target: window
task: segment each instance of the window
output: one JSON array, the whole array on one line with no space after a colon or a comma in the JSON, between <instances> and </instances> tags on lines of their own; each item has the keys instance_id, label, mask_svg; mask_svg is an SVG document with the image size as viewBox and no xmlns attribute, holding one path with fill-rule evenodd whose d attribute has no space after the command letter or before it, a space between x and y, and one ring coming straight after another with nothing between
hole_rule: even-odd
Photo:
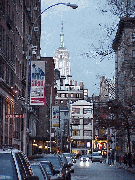
<instances>
[{"instance_id":1,"label":"window","mask_svg":"<svg viewBox=\"0 0 135 180\"><path fill-rule=\"evenodd\" d=\"M64 115L67 116L68 114L68 112L64 112Z\"/></svg>"},{"instance_id":2,"label":"window","mask_svg":"<svg viewBox=\"0 0 135 180\"><path fill-rule=\"evenodd\" d=\"M71 93L71 97L73 97L73 93Z\"/></svg>"},{"instance_id":3,"label":"window","mask_svg":"<svg viewBox=\"0 0 135 180\"><path fill-rule=\"evenodd\" d=\"M90 108L83 108L83 114L91 114L92 113L92 109Z\"/></svg>"},{"instance_id":4,"label":"window","mask_svg":"<svg viewBox=\"0 0 135 180\"><path fill-rule=\"evenodd\" d=\"M80 123L80 119L79 118L76 118L72 119L72 124L77 125L81 124Z\"/></svg>"},{"instance_id":5,"label":"window","mask_svg":"<svg viewBox=\"0 0 135 180\"><path fill-rule=\"evenodd\" d=\"M135 32L133 32L132 35L132 42L135 42Z\"/></svg>"},{"instance_id":6,"label":"window","mask_svg":"<svg viewBox=\"0 0 135 180\"><path fill-rule=\"evenodd\" d=\"M64 98L65 98L65 94L61 94L61 97Z\"/></svg>"},{"instance_id":7,"label":"window","mask_svg":"<svg viewBox=\"0 0 135 180\"><path fill-rule=\"evenodd\" d=\"M68 94L66 94L66 97L68 97Z\"/></svg>"},{"instance_id":8,"label":"window","mask_svg":"<svg viewBox=\"0 0 135 180\"><path fill-rule=\"evenodd\" d=\"M90 130L84 130L84 136L92 136L92 131Z\"/></svg>"},{"instance_id":9,"label":"window","mask_svg":"<svg viewBox=\"0 0 135 180\"><path fill-rule=\"evenodd\" d=\"M92 119L88 118L84 118L83 123L85 125L92 125Z\"/></svg>"},{"instance_id":10,"label":"window","mask_svg":"<svg viewBox=\"0 0 135 180\"><path fill-rule=\"evenodd\" d=\"M132 57L135 58L135 50L132 50Z\"/></svg>"},{"instance_id":11,"label":"window","mask_svg":"<svg viewBox=\"0 0 135 180\"><path fill-rule=\"evenodd\" d=\"M80 108L72 108L72 114L80 114Z\"/></svg>"},{"instance_id":12,"label":"window","mask_svg":"<svg viewBox=\"0 0 135 180\"><path fill-rule=\"evenodd\" d=\"M132 89L132 96L135 96L135 86L133 86Z\"/></svg>"},{"instance_id":13,"label":"window","mask_svg":"<svg viewBox=\"0 0 135 180\"><path fill-rule=\"evenodd\" d=\"M80 136L80 130L74 130L73 132L73 136Z\"/></svg>"},{"instance_id":14,"label":"window","mask_svg":"<svg viewBox=\"0 0 135 180\"><path fill-rule=\"evenodd\" d=\"M80 141L77 141L77 148L81 148L79 147L85 148L85 146L84 142Z\"/></svg>"}]
</instances>

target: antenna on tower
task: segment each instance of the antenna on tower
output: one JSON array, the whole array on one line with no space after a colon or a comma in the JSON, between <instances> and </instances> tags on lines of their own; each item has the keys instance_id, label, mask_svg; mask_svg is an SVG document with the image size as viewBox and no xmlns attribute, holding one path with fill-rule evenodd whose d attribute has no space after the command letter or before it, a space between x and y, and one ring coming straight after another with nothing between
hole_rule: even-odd
<instances>
[{"instance_id":1,"label":"antenna on tower","mask_svg":"<svg viewBox=\"0 0 135 180\"><path fill-rule=\"evenodd\" d=\"M64 46L64 39L63 26L63 22L62 20L61 27L60 40L60 47L63 48Z\"/></svg>"}]
</instances>

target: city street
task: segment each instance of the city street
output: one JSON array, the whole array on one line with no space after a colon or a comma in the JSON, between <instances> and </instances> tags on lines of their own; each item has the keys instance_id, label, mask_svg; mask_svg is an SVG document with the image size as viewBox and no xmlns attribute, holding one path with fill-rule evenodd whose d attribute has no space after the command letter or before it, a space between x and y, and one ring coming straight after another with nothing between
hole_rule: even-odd
<instances>
[{"instance_id":1,"label":"city street","mask_svg":"<svg viewBox=\"0 0 135 180\"><path fill-rule=\"evenodd\" d=\"M89 179L96 180L100 180L98 179L107 180L131 180L135 179L135 174L132 173L127 171L128 170L121 169L119 168L114 166L110 166L106 164L102 163L102 164L98 162L94 163L91 163L91 160L90 162L86 164L85 162L81 164L79 160L77 160L77 161L74 165L74 173L72 173L72 177L71 180L91 180Z\"/></svg>"}]
</instances>

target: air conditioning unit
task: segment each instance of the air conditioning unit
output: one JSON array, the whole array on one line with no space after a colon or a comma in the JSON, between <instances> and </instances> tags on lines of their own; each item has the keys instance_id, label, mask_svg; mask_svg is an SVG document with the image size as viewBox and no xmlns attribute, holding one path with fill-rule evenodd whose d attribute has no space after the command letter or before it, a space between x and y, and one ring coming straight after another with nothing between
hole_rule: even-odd
<instances>
[{"instance_id":1,"label":"air conditioning unit","mask_svg":"<svg viewBox=\"0 0 135 180\"><path fill-rule=\"evenodd\" d=\"M27 11L30 11L30 8L27 8Z\"/></svg>"},{"instance_id":2,"label":"air conditioning unit","mask_svg":"<svg viewBox=\"0 0 135 180\"><path fill-rule=\"evenodd\" d=\"M40 56L37 56L37 59L40 59Z\"/></svg>"},{"instance_id":3,"label":"air conditioning unit","mask_svg":"<svg viewBox=\"0 0 135 180\"><path fill-rule=\"evenodd\" d=\"M34 51L37 50L37 46L33 46L33 49Z\"/></svg>"},{"instance_id":4,"label":"air conditioning unit","mask_svg":"<svg viewBox=\"0 0 135 180\"><path fill-rule=\"evenodd\" d=\"M31 113L32 111L32 107L28 107L28 109Z\"/></svg>"},{"instance_id":5,"label":"air conditioning unit","mask_svg":"<svg viewBox=\"0 0 135 180\"><path fill-rule=\"evenodd\" d=\"M35 49L34 51L33 49L32 54L35 55L36 53Z\"/></svg>"},{"instance_id":6,"label":"air conditioning unit","mask_svg":"<svg viewBox=\"0 0 135 180\"><path fill-rule=\"evenodd\" d=\"M30 131L28 127L26 130L26 133L29 133Z\"/></svg>"},{"instance_id":7,"label":"air conditioning unit","mask_svg":"<svg viewBox=\"0 0 135 180\"><path fill-rule=\"evenodd\" d=\"M22 54L25 54L24 50L23 52L22 50Z\"/></svg>"},{"instance_id":8,"label":"air conditioning unit","mask_svg":"<svg viewBox=\"0 0 135 180\"><path fill-rule=\"evenodd\" d=\"M34 10L38 10L38 7L34 7Z\"/></svg>"},{"instance_id":9,"label":"air conditioning unit","mask_svg":"<svg viewBox=\"0 0 135 180\"><path fill-rule=\"evenodd\" d=\"M39 31L39 28L38 27L34 27L34 31Z\"/></svg>"}]
</instances>

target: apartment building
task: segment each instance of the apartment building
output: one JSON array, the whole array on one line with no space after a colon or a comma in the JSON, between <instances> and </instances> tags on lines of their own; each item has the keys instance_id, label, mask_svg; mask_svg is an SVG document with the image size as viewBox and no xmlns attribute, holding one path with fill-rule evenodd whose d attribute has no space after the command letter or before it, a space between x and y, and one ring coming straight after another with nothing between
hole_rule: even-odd
<instances>
[{"instance_id":1,"label":"apartment building","mask_svg":"<svg viewBox=\"0 0 135 180\"><path fill-rule=\"evenodd\" d=\"M0 3L0 70L0 131L0 145L4 145L13 146L19 149L23 149L24 119L25 112L26 82L27 62L30 56L31 60L37 60L37 58L40 58L40 45L41 21L40 16L35 25L36 28L33 29L33 33L31 37L30 45L30 53L28 56L28 38L30 38L31 29L35 20L41 11L40 2L39 0L31 0L33 1L21 0L17 1L13 0L1 0ZM34 129L29 130L29 124L32 119L34 125L37 120L37 115L38 111L35 106L32 112L32 107L28 107L28 112L27 135L27 141L29 144L29 136L36 136L36 126L33 126ZM28 150L28 146L26 149Z\"/></svg>"},{"instance_id":2,"label":"apartment building","mask_svg":"<svg viewBox=\"0 0 135 180\"><path fill-rule=\"evenodd\" d=\"M133 17L126 17L120 19L117 32L115 38L113 42L113 46L112 46L115 52L115 64L116 90L116 99L122 103L124 107L131 108L135 103L135 80L134 82L135 74L135 18ZM124 152L128 152L127 144L128 144L126 131L123 132L125 133L119 131L118 140L119 147L119 151ZM135 135L134 130L130 131L131 139L131 151L135 150ZM133 126L129 128L133 129ZM131 115L130 113L129 116Z\"/></svg>"},{"instance_id":3,"label":"apartment building","mask_svg":"<svg viewBox=\"0 0 135 180\"><path fill-rule=\"evenodd\" d=\"M85 100L79 100L70 105L70 130L72 142L71 145L71 152L79 154L86 154L92 151L92 147L93 131L93 103L88 102Z\"/></svg>"}]
</instances>

